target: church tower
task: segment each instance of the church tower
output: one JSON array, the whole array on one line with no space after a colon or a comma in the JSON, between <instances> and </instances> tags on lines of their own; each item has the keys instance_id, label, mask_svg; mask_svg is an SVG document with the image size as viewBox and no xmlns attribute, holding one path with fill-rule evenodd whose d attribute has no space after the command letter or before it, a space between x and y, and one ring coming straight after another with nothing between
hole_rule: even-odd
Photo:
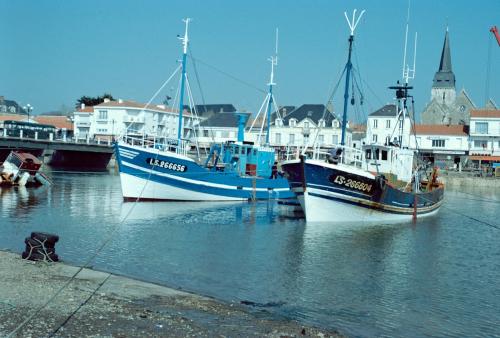
<instances>
[{"instance_id":1,"label":"church tower","mask_svg":"<svg viewBox=\"0 0 500 338\"><path fill-rule=\"evenodd\" d=\"M448 28L446 31L439 68L435 74L431 91L431 101L435 100L437 102L444 105L449 106L455 101L456 97L455 80L455 76L452 70L449 36Z\"/></svg>"}]
</instances>

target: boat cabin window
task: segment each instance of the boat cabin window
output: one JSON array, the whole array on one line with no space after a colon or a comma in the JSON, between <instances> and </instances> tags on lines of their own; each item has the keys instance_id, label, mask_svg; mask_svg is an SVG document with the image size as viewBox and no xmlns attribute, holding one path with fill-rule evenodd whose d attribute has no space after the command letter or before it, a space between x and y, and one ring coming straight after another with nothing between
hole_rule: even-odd
<instances>
[{"instance_id":1,"label":"boat cabin window","mask_svg":"<svg viewBox=\"0 0 500 338\"><path fill-rule=\"evenodd\" d=\"M378 160L379 158L380 160L380 151L381 150L377 149L376 148L374 158Z\"/></svg>"},{"instance_id":2,"label":"boat cabin window","mask_svg":"<svg viewBox=\"0 0 500 338\"><path fill-rule=\"evenodd\" d=\"M233 153L238 154L239 154L239 146L235 146L235 152Z\"/></svg>"},{"instance_id":3,"label":"boat cabin window","mask_svg":"<svg viewBox=\"0 0 500 338\"><path fill-rule=\"evenodd\" d=\"M257 151L255 148L253 151L253 155L256 156L257 155Z\"/></svg>"},{"instance_id":4,"label":"boat cabin window","mask_svg":"<svg viewBox=\"0 0 500 338\"><path fill-rule=\"evenodd\" d=\"M387 156L388 154L387 150L382 150L382 160L387 160L388 156Z\"/></svg>"}]
</instances>

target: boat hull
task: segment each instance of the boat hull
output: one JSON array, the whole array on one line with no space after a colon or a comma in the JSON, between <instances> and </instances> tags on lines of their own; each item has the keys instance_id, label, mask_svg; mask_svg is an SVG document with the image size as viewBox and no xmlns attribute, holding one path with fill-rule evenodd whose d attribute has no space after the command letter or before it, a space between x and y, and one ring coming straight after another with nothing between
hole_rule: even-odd
<instances>
[{"instance_id":1,"label":"boat hull","mask_svg":"<svg viewBox=\"0 0 500 338\"><path fill-rule=\"evenodd\" d=\"M429 192L424 192L416 194L402 191L387 184L381 183L373 174L359 170L351 170L347 167L328 164L318 161L298 160L285 162L282 167L289 178L291 186L303 208L308 222L351 223L367 224L372 223L394 223L412 220L415 216L419 218L435 215L443 201L443 187L437 188Z\"/></svg>"},{"instance_id":2,"label":"boat hull","mask_svg":"<svg viewBox=\"0 0 500 338\"><path fill-rule=\"evenodd\" d=\"M127 200L166 200L189 201L231 201L255 199L272 199L293 198L294 194L291 190L285 178L264 178L244 176L242 177L235 174L209 170L199 165L189 157L170 152L118 143L116 147L116 156L119 167L123 197Z\"/></svg>"}]
</instances>

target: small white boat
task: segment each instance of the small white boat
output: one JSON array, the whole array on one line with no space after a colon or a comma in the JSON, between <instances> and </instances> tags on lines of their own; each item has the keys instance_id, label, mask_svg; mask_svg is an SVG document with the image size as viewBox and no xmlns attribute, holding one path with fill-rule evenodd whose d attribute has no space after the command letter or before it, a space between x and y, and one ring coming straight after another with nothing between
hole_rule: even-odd
<instances>
[{"instance_id":1,"label":"small white boat","mask_svg":"<svg viewBox=\"0 0 500 338\"><path fill-rule=\"evenodd\" d=\"M51 184L49 180L44 174L38 171L42 167L42 162L38 158L31 154L26 152L12 151L0 167L0 186L33 186L46 185Z\"/></svg>"}]
</instances>

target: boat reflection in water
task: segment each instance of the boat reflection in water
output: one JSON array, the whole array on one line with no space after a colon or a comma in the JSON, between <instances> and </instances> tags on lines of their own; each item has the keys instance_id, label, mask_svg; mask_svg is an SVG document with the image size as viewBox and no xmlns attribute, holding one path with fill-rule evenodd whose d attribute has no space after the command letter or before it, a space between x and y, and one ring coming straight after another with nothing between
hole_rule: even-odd
<instances>
[{"instance_id":1,"label":"boat reflection in water","mask_svg":"<svg viewBox=\"0 0 500 338\"><path fill-rule=\"evenodd\" d=\"M280 215L275 201L266 201L255 203L243 201L221 202L146 202L142 201L137 203L133 202L124 202L121 207L120 220L126 224L130 224L136 222L152 222L156 224L160 224L164 222L172 223L179 222L179 224L231 224L236 223L253 224L257 222L271 222Z\"/></svg>"}]
</instances>

